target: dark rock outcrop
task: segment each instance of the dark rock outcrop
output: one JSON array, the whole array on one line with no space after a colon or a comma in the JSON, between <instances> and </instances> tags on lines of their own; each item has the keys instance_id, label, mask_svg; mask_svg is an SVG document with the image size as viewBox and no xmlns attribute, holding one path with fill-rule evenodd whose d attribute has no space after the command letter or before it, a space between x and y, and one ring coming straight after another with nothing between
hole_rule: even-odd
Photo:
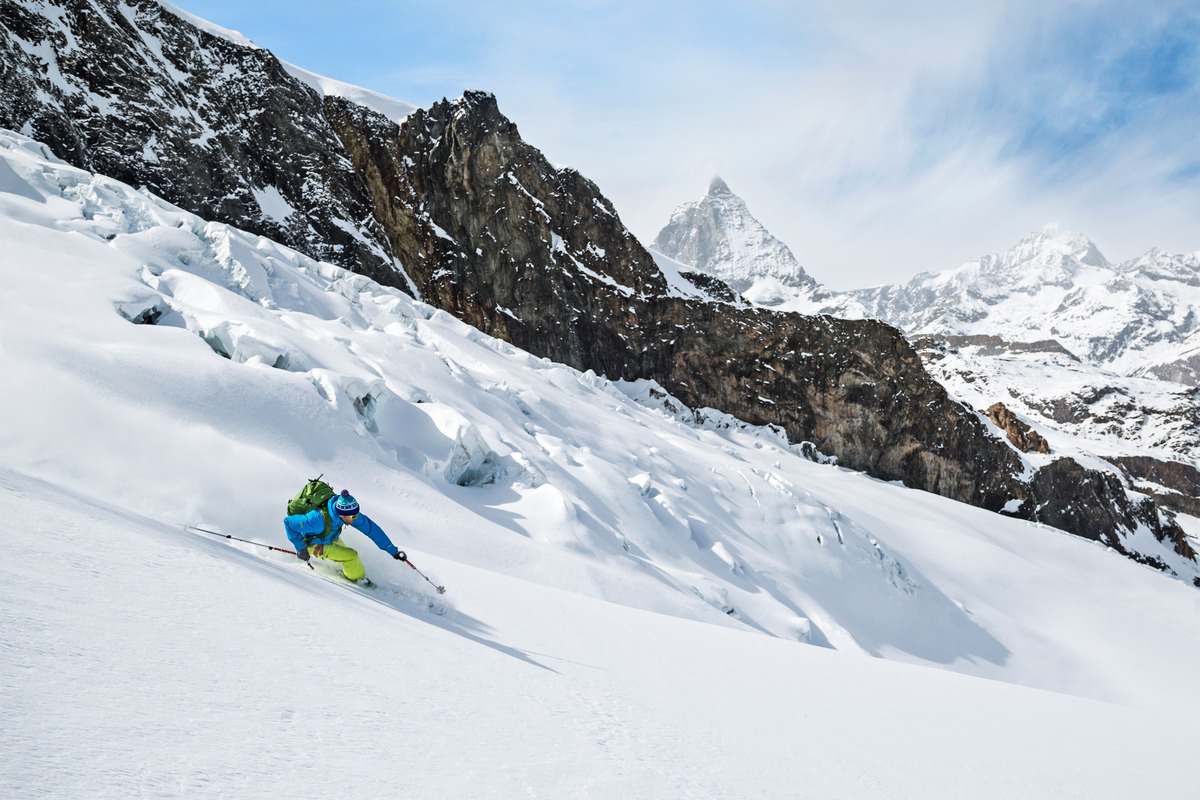
<instances>
[{"instance_id":1,"label":"dark rock outcrop","mask_svg":"<svg viewBox=\"0 0 1200 800\"><path fill-rule=\"evenodd\" d=\"M1143 482L1163 487L1166 491L1139 485L1140 490L1150 494L1162 506L1193 516L1200 517L1200 470L1192 465L1176 461L1170 461L1144 456L1126 456L1112 459L1135 482Z\"/></svg>"},{"instance_id":2,"label":"dark rock outcrop","mask_svg":"<svg viewBox=\"0 0 1200 800\"><path fill-rule=\"evenodd\" d=\"M197 28L151 0L98 0L51 3L0 1L0 124L48 144L57 156L73 164L145 189L205 218L220 221L281 241L310 255L382 279L394 280L391 257L360 179L346 159L313 90L292 78L269 51L235 43Z\"/></svg>"},{"instance_id":3,"label":"dark rock outcrop","mask_svg":"<svg viewBox=\"0 0 1200 800\"><path fill-rule=\"evenodd\" d=\"M721 301L737 305L748 305L726 282L716 277L695 271L685 271L680 273L682 277L697 287L705 291L712 297Z\"/></svg>"},{"instance_id":4,"label":"dark rock outcrop","mask_svg":"<svg viewBox=\"0 0 1200 800\"><path fill-rule=\"evenodd\" d=\"M1004 431L1009 441L1022 452L1034 452L1044 454L1050 453L1050 448L1048 442L1036 430L1020 419L1002 403L996 402L986 410L987 417L998 427Z\"/></svg>"},{"instance_id":5,"label":"dark rock outcrop","mask_svg":"<svg viewBox=\"0 0 1200 800\"><path fill-rule=\"evenodd\" d=\"M1159 559L1130 550L1114 531L1133 531L1142 525L1155 532L1157 538L1184 558L1195 561L1197 556L1186 535L1176 524L1164 524L1153 500L1129 495L1117 475L1086 469L1071 459L1065 458L1056 460L1036 473L1032 481L1034 495L1042 497L1070 497L1068 502L1025 509L1033 519L1087 538L1100 541L1134 560L1165 570L1170 568Z\"/></svg>"},{"instance_id":6,"label":"dark rock outcrop","mask_svg":"<svg viewBox=\"0 0 1200 800\"><path fill-rule=\"evenodd\" d=\"M1076 362L1081 360L1056 340L1050 339L1027 342L1011 341L995 335L966 335L924 334L913 338L913 345L919 349L943 347L958 348L974 347L979 348L979 355L990 356L1011 353L1040 353L1061 354Z\"/></svg>"}]
</instances>

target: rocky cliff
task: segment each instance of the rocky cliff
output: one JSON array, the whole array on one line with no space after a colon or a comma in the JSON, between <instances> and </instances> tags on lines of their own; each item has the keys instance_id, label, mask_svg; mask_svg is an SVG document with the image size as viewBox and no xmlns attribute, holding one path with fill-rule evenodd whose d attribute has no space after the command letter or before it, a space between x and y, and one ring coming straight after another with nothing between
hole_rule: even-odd
<instances>
[{"instance_id":1,"label":"rocky cliff","mask_svg":"<svg viewBox=\"0 0 1200 800\"><path fill-rule=\"evenodd\" d=\"M292 77L271 52L227 39L194 25L151 0L52 2L0 0L0 124L49 144L61 159L146 189L197 214L281 241L316 257L383 279L392 271L392 260L361 183L323 114L318 92Z\"/></svg>"},{"instance_id":2,"label":"rocky cliff","mask_svg":"<svg viewBox=\"0 0 1200 800\"><path fill-rule=\"evenodd\" d=\"M537 149L525 143L490 94L469 92L461 99L416 112L397 127L370 111L339 101L328 101L329 115L358 171L368 176L378 216L384 223L393 249L426 299L529 351L583 369L594 369L615 378L653 378L690 406L719 408L750 422L781 425L794 440L811 440L845 465L996 510L1023 489L1013 476L1022 470L1019 461L989 433L978 417L952 402L924 370L907 341L883 323L780 314L675 296L645 249L626 230L612 206L595 185L572 170L554 169Z\"/></svg>"}]
</instances>

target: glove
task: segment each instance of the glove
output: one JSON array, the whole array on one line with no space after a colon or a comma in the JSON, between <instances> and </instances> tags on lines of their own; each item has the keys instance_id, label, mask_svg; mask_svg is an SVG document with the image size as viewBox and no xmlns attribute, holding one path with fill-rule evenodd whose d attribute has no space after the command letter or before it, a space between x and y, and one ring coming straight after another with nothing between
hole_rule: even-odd
<instances>
[{"instance_id":1,"label":"glove","mask_svg":"<svg viewBox=\"0 0 1200 800\"><path fill-rule=\"evenodd\" d=\"M393 554L393 559L401 561L407 561L407 557L404 551L399 550Z\"/></svg>"},{"instance_id":2,"label":"glove","mask_svg":"<svg viewBox=\"0 0 1200 800\"><path fill-rule=\"evenodd\" d=\"M307 548L301 548L296 551L297 557L304 562L308 562L310 558Z\"/></svg>"}]
</instances>

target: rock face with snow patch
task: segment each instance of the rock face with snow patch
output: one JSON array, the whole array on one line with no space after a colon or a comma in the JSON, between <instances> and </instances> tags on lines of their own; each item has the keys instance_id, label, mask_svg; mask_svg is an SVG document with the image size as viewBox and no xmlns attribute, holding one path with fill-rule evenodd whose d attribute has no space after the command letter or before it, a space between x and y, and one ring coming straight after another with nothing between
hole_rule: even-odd
<instances>
[{"instance_id":1,"label":"rock face with snow patch","mask_svg":"<svg viewBox=\"0 0 1200 800\"><path fill-rule=\"evenodd\" d=\"M1113 459L1135 483L1138 488L1154 498L1160 505L1200 518L1200 470L1196 466L1178 461L1144 456L1124 456Z\"/></svg>"},{"instance_id":2,"label":"rock face with snow patch","mask_svg":"<svg viewBox=\"0 0 1200 800\"><path fill-rule=\"evenodd\" d=\"M310 87L293 78L269 51L237 43L194 26L153 0L33 2L29 0L0 0L0 126L18 130L51 146L56 155L73 164L142 187L205 218L223 221L293 246L314 257L380 278L393 270L388 244L373 218L367 194L323 115L321 97Z\"/></svg>"},{"instance_id":3,"label":"rock face with snow patch","mask_svg":"<svg viewBox=\"0 0 1200 800\"><path fill-rule=\"evenodd\" d=\"M1112 529L1135 532L1143 528L1149 531L1160 527L1160 515L1153 500L1148 497L1137 499L1126 492L1119 478L1114 475L1084 468L1072 459L1058 459L1036 473L1032 484L1040 496L1072 496L1071 502L1037 510L1037 519L1057 528L1076 531L1079 535L1100 541L1127 556L1160 569L1169 569L1169 565L1160 557L1146 554L1133 547L1128 547L1123 537L1111 534ZM1195 563L1197 555L1186 535L1177 526L1164 537L1157 537L1174 554Z\"/></svg>"}]
</instances>

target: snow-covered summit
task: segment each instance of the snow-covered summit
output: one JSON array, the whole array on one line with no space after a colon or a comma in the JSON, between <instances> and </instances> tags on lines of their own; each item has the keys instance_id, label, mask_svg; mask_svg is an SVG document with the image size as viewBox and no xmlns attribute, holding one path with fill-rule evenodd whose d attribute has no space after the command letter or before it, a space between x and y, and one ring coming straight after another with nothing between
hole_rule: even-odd
<instances>
[{"instance_id":1,"label":"snow-covered summit","mask_svg":"<svg viewBox=\"0 0 1200 800\"><path fill-rule=\"evenodd\" d=\"M985 256L978 261L980 276L1000 285L1035 288L1046 283L1069 283L1090 269L1112 270L1113 266L1104 256L1094 242L1083 234L1062 229L1058 225L1052 224L1024 237L1014 245L1001 253Z\"/></svg>"},{"instance_id":2,"label":"snow-covered summit","mask_svg":"<svg viewBox=\"0 0 1200 800\"><path fill-rule=\"evenodd\" d=\"M1154 247L1141 256L1122 264L1120 269L1123 274L1142 277L1151 280L1183 283L1192 286L1200 286L1200 251L1184 254L1173 254Z\"/></svg>"},{"instance_id":3,"label":"snow-covered summit","mask_svg":"<svg viewBox=\"0 0 1200 800\"><path fill-rule=\"evenodd\" d=\"M710 181L708 191L708 196L719 195L733 195L727 183L718 175L714 175Z\"/></svg>"},{"instance_id":4,"label":"snow-covered summit","mask_svg":"<svg viewBox=\"0 0 1200 800\"><path fill-rule=\"evenodd\" d=\"M752 215L743 199L734 193L719 175L710 180L707 195L699 201L684 203L675 209L669 222L656 237L651 249L704 273L722 279L753 302L763 305L777 305L794 294L811 291L817 284L804 270L788 247L774 236Z\"/></svg>"},{"instance_id":5,"label":"snow-covered summit","mask_svg":"<svg viewBox=\"0 0 1200 800\"><path fill-rule=\"evenodd\" d=\"M1051 225L1025 236L1006 250L986 255L949 270L919 274L906 283L852 291L829 298L826 305L852 314L859 307L863 316L883 319L911 333L982 334L998 335L1019 341L1060 337L1066 329L1054 325L1054 312L1079 291L1108 284L1118 276L1115 268L1088 237Z\"/></svg>"},{"instance_id":6,"label":"snow-covered summit","mask_svg":"<svg viewBox=\"0 0 1200 800\"><path fill-rule=\"evenodd\" d=\"M1126 375L1141 374L1170 378L1200 342L1200 276L1195 255L1172 255L1156 250L1122 264L1112 264L1088 237L1050 227L1025 237L1010 248L943 272L923 273L904 284L849 292L827 303L824 310L884 319L908 332L968 335L989 334L1017 341L1055 339L1086 362Z\"/></svg>"}]
</instances>

